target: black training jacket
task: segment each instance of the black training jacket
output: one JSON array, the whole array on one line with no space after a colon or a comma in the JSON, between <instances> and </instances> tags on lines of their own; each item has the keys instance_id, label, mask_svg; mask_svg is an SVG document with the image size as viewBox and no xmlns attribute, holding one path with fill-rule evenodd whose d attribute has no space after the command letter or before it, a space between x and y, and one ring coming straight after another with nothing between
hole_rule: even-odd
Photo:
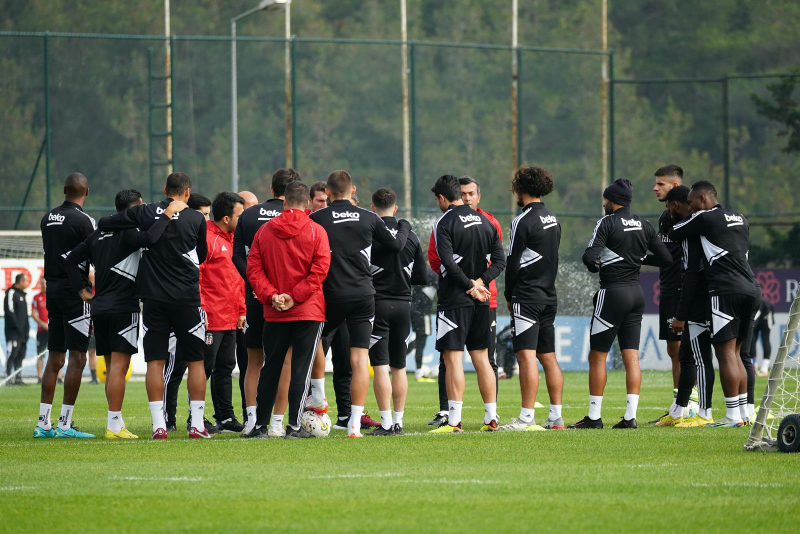
<instances>
[{"instance_id":1,"label":"black training jacket","mask_svg":"<svg viewBox=\"0 0 800 534\"><path fill-rule=\"evenodd\" d=\"M725 208L718 204L709 210L702 210L693 214L690 218L674 225L670 238L674 240L682 240L692 237L699 237L707 266L707 276L710 296L729 294L742 294L755 297L757 293L755 279L749 265L747 257L749 245L749 224L744 216L732 209Z\"/></svg>"},{"instance_id":2,"label":"black training jacket","mask_svg":"<svg viewBox=\"0 0 800 534\"><path fill-rule=\"evenodd\" d=\"M433 239L429 246L435 246L441 262L439 277L438 310L446 310L474 306L489 306L489 300L482 303L474 299L465 292L473 286L471 280L482 279L486 287L502 272L506 265L506 260L501 241L495 227L485 216L466 205L450 205L441 217L433 224Z\"/></svg>"},{"instance_id":3,"label":"black training jacket","mask_svg":"<svg viewBox=\"0 0 800 534\"><path fill-rule=\"evenodd\" d=\"M246 304L258 304L258 300L253 294L253 290L246 276L247 258L255 236L261 226L281 213L284 207L281 199L274 198L265 202L250 207L243 211L240 216L234 233L232 259L237 270L245 282Z\"/></svg>"},{"instance_id":4,"label":"black training jacket","mask_svg":"<svg viewBox=\"0 0 800 534\"><path fill-rule=\"evenodd\" d=\"M677 296L681 290L682 264L682 248L680 243L673 241L668 237L674 223L673 219L669 211L665 210L661 215L658 222L659 236L669 251L673 259L673 263L666 267L661 267L659 271L660 288L659 291L661 296Z\"/></svg>"},{"instance_id":5,"label":"black training jacket","mask_svg":"<svg viewBox=\"0 0 800 534\"><path fill-rule=\"evenodd\" d=\"M4 301L5 329L5 337L7 341L21 341L27 339L29 329L27 307L26 295L24 290L11 286L6 291ZM10 356L7 353L6 357Z\"/></svg>"},{"instance_id":6,"label":"black training jacket","mask_svg":"<svg viewBox=\"0 0 800 534\"><path fill-rule=\"evenodd\" d=\"M674 318L683 321L689 320L695 322L705 323L708 317L709 297L709 291L702 246L701 242L699 237L691 237L680 242L682 253L682 285L679 302Z\"/></svg>"},{"instance_id":7,"label":"black training jacket","mask_svg":"<svg viewBox=\"0 0 800 534\"><path fill-rule=\"evenodd\" d=\"M160 239L143 250L136 285L136 296L143 300L151 300L187 306L200 306L199 279L199 265L205 260L207 253L206 231L208 226L201 212L191 209L185 209L174 215ZM138 228L143 231L149 231L160 218L173 199L167 198L157 203L147 204L130 207L125 211L112 216L102 218L99 223L100 230L108 232L131 228Z\"/></svg>"},{"instance_id":8,"label":"black training jacket","mask_svg":"<svg viewBox=\"0 0 800 534\"><path fill-rule=\"evenodd\" d=\"M537 302L545 304L557 304L557 297L555 285L559 260L558 255L561 233L561 227L555 216L542 202L530 202L524 209L522 213L513 220L511 227L511 235L505 277L505 286L504 295L507 302Z\"/></svg>"},{"instance_id":9,"label":"black training jacket","mask_svg":"<svg viewBox=\"0 0 800 534\"><path fill-rule=\"evenodd\" d=\"M96 228L95 220L83 211L80 205L66 200L63 204L53 209L42 218L40 225L43 239L44 257L44 276L47 283L46 297L52 299L79 299L70 281L64 266L64 260L69 252L86 239ZM88 277L90 265L86 263L81 266L81 275L85 283L91 287Z\"/></svg>"},{"instance_id":10,"label":"black training jacket","mask_svg":"<svg viewBox=\"0 0 800 534\"><path fill-rule=\"evenodd\" d=\"M423 251L418 238L415 233L410 231L405 247L398 253L393 252L380 243L374 243L371 260L371 270L375 292L375 299L390 299L411 301L412 293L412 285L425 285L427 281L427 274L428 270ZM397 235L399 227L396 217L381 217L386 226L393 235Z\"/></svg>"},{"instance_id":11,"label":"black training jacket","mask_svg":"<svg viewBox=\"0 0 800 534\"><path fill-rule=\"evenodd\" d=\"M331 262L328 274L323 284L323 292L326 301L351 301L373 296L375 292L372 280L371 269L372 244L376 242L384 245L387 252L397 253L406 246L411 226L403 219L398 224L396 238L389 230L379 216L368 210L352 205L348 199L334 200L329 206L313 212L309 216L313 221L321 225L327 232L331 251Z\"/></svg>"},{"instance_id":12,"label":"black training jacket","mask_svg":"<svg viewBox=\"0 0 800 534\"><path fill-rule=\"evenodd\" d=\"M643 263L648 265L667 266L672 263L672 256L650 223L631 213L628 207L618 208L613 214L604 216L597 223L592 237L582 258L589 272L600 272L600 288L606 288L618 286L638 285L640 268ZM653 256L647 256L647 250L653 252Z\"/></svg>"},{"instance_id":13,"label":"black training jacket","mask_svg":"<svg viewBox=\"0 0 800 534\"><path fill-rule=\"evenodd\" d=\"M137 228L120 230L115 232L104 232L97 230L71 252L65 261L65 265L75 291L79 292L84 288L91 291L91 287L83 285L80 275L79 264L88 260L95 266L95 295L92 302L91 312L93 316L111 313L131 313L139 311L139 302L136 296L136 282L139 269L142 247L150 247L162 236L170 220L163 213L147 231L142 231Z\"/></svg>"}]
</instances>

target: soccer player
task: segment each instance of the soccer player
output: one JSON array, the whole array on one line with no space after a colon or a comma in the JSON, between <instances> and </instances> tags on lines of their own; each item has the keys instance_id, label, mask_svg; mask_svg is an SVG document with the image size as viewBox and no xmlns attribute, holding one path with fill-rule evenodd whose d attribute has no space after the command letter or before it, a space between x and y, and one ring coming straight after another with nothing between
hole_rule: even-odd
<instances>
[{"instance_id":1,"label":"soccer player","mask_svg":"<svg viewBox=\"0 0 800 534\"><path fill-rule=\"evenodd\" d=\"M48 316L46 306L46 282L42 276L39 281L40 292L33 296L32 309L31 316L37 324L37 363L36 361L38 382L40 385L42 381L42 374L48 339ZM59 371L58 382L62 383L61 371Z\"/></svg>"},{"instance_id":2,"label":"soccer player","mask_svg":"<svg viewBox=\"0 0 800 534\"><path fill-rule=\"evenodd\" d=\"M373 386L381 418L381 425L366 435L371 436L382 436L399 435L403 433L403 417L408 385L406 371L406 356L411 327L411 286L425 284L428 270L424 253L415 232L410 232L405 247L398 253L386 250L379 242L372 246L371 269L375 291L375 318L370 341L369 356L374 372ZM394 216L397 210L396 195L390 188L380 188L372 194L372 209L383 221L392 234L398 232L398 223ZM388 374L391 367L391 380Z\"/></svg>"},{"instance_id":3,"label":"soccer player","mask_svg":"<svg viewBox=\"0 0 800 534\"><path fill-rule=\"evenodd\" d=\"M511 226L511 239L506 267L504 296L512 316L513 347L518 362L522 401L520 415L499 429L506 431L534 431L546 428L564 429L565 425L561 414L563 385L563 376L555 355L555 332L554 323L557 310L557 297L555 283L558 270L558 255L561 233L560 224L555 216L540 199L553 191L554 186L550 173L539 167L519 167L512 182L512 190L517 196L519 206L523 208L522 214L515 218ZM541 427L535 423L535 405L539 382L538 360L544 369L550 401L550 414Z\"/></svg>"},{"instance_id":4,"label":"soccer player","mask_svg":"<svg viewBox=\"0 0 800 534\"><path fill-rule=\"evenodd\" d=\"M682 333L680 345L680 372L678 392L668 413L657 421L656 426L674 426L683 428L702 426L713 421L711 414L711 402L715 376L713 365L710 333L708 327L708 283L702 257L702 245L699 237L693 237L678 243L682 250L682 283L679 302L674 316L670 321L672 330ZM691 210L688 201L689 188L684 186L676 186L667 193L665 202L674 223L688 219ZM699 385L699 413L686 417L685 413L695 382Z\"/></svg>"},{"instance_id":5,"label":"soccer player","mask_svg":"<svg viewBox=\"0 0 800 534\"><path fill-rule=\"evenodd\" d=\"M47 283L47 308L49 321L48 358L43 374L39 419L34 431L34 438L94 438L92 434L82 432L72 425L74 407L80 388L82 373L86 363L86 354L91 323L90 308L74 291L64 267L64 257L95 230L95 220L83 211L83 204L89 193L88 181L82 174L74 173L67 177L64 188L65 200L63 204L51 210L43 217L40 225L42 233L44 253L44 277ZM70 351L68 365L64 381L63 402L57 428L53 430L50 418L57 376L64 365L68 349ZM87 263L80 270L87 284L89 267Z\"/></svg>"},{"instance_id":6,"label":"soccer player","mask_svg":"<svg viewBox=\"0 0 800 534\"><path fill-rule=\"evenodd\" d=\"M304 211L308 204L308 187L296 179L285 187L284 210L268 224L261 227L253 241L247 261L247 275L254 292L263 304L264 323L263 332L265 362L260 384L259 405L268 414L272 412L285 359L291 346L291 379L288 393L289 403L289 420L285 438L293 439L313 437L300 424L310 380L311 370L325 319L325 303L321 288L331 263L331 254L325 230L308 218Z\"/></svg>"},{"instance_id":7,"label":"soccer player","mask_svg":"<svg viewBox=\"0 0 800 534\"><path fill-rule=\"evenodd\" d=\"M15 275L15 281L6 291L4 300L5 334L7 344L6 359L6 376L11 377L13 369L17 372L16 377L8 384L25 385L21 376L22 363L27 349L29 333L27 302L25 291L30 284L30 277L24 273Z\"/></svg>"},{"instance_id":8,"label":"soccer player","mask_svg":"<svg viewBox=\"0 0 800 534\"><path fill-rule=\"evenodd\" d=\"M164 390L164 365L169 356L169 338L173 331L177 342L177 355L187 364L189 375L187 384L189 393L191 426L188 433L189 439L210 438L204 422L206 380L203 361L203 351L206 338L206 316L200 305L199 266L205 260L207 252L207 226L203 216L192 208L173 216L174 220L167 226L163 236L143 253L137 283L136 296L143 301L144 357L147 364L146 385L153 424L152 439L167 439L167 431L163 408ZM185 173L173 172L167 178L164 192L167 198L159 202L132 207L121 213L101 219L99 226L102 231L115 231L127 228L136 228L148 232L173 201L187 202L191 193L191 179Z\"/></svg>"},{"instance_id":9,"label":"soccer player","mask_svg":"<svg viewBox=\"0 0 800 534\"><path fill-rule=\"evenodd\" d=\"M244 329L245 315L244 291L240 282L240 276L232 261L233 237L239 218L244 209L244 199L234 192L222 192L217 194L212 203L213 220L207 221L207 259L200 267L200 283L201 305L208 319L208 325L204 350L205 372L209 379L217 431L240 433L244 427L236 418L232 403L232 373L236 363L235 353L236 331Z\"/></svg>"},{"instance_id":10,"label":"soccer player","mask_svg":"<svg viewBox=\"0 0 800 534\"><path fill-rule=\"evenodd\" d=\"M770 331L775 325L773 304L762 293L761 306L756 314L751 341L750 357L752 358L755 366L757 341L760 335L763 349L763 355L761 365L757 372L757 376L768 376L771 353Z\"/></svg>"},{"instance_id":11,"label":"soccer player","mask_svg":"<svg viewBox=\"0 0 800 534\"><path fill-rule=\"evenodd\" d=\"M73 249L65 260L65 266L74 290L84 301L92 304L91 310L98 350L106 359L107 368L106 389L108 404L108 417L105 435L106 439L134 439L139 438L125 427L121 412L126 386L126 377L132 354L138 353L138 342L140 315L139 301L136 295L136 282L141 256L141 247L151 247L163 234L174 215L181 212L187 205L182 202L174 201L169 204L148 231L130 229L114 232L94 231L88 238ZM130 207L142 204L140 191L130 189L120 191L115 198L116 212L123 212ZM92 287L85 284L81 274L81 264L87 262L95 266L96 294L92 294Z\"/></svg>"},{"instance_id":12,"label":"soccer player","mask_svg":"<svg viewBox=\"0 0 800 534\"><path fill-rule=\"evenodd\" d=\"M326 336L345 323L350 339L350 356L352 372L350 394L352 403L348 425L348 437L360 438L361 419L369 386L369 346L375 312L374 290L370 270L371 252L374 241L384 245L388 252L397 253L405 247L410 230L410 224L404 220L399 221L396 238L377 214L352 205L351 199L356 189L349 174L344 171L335 171L328 176L326 193L332 200L331 205L308 216L327 231L331 252L331 263L329 273L323 284L323 291L326 305L325 324L322 335Z\"/></svg>"},{"instance_id":13,"label":"soccer player","mask_svg":"<svg viewBox=\"0 0 800 534\"><path fill-rule=\"evenodd\" d=\"M645 303L639 280L640 267L643 263L658 266L668 266L672 261L672 256L649 222L630 212L633 190L632 184L627 179L618 179L606 188L603 194L605 215L598 222L582 259L589 272L600 272L600 290L593 296L594 310L590 328L589 375L589 414L580 421L568 427L574 429L603 428L601 413L603 394L606 383L606 360L614 339L618 339L626 371L627 403L625 415L613 428L637 428L636 418L641 380L638 358L642 315ZM652 257L646 254L647 250L653 252Z\"/></svg>"},{"instance_id":14,"label":"soccer player","mask_svg":"<svg viewBox=\"0 0 800 534\"><path fill-rule=\"evenodd\" d=\"M212 203L210 199L198 193L191 193L187 203L190 208L200 212L204 217L206 221L210 221L211 207Z\"/></svg>"},{"instance_id":15,"label":"soccer player","mask_svg":"<svg viewBox=\"0 0 800 534\"><path fill-rule=\"evenodd\" d=\"M679 244L671 241L668 235L674 221L669 210L665 209L659 217L658 226L659 236L662 240L672 255L673 263L669 266L659 268L659 339L666 341L667 350L672 366L673 388L673 401L671 411L674 407L677 396L680 370L679 348L681 343L681 332L676 333L672 331L669 320L674 318L680 296L681 282L681 248ZM655 173L655 183L653 190L659 202L666 202L666 196L671 189L682 184L683 174L682 168L673 164L660 167Z\"/></svg>"},{"instance_id":16,"label":"soccer player","mask_svg":"<svg viewBox=\"0 0 800 534\"><path fill-rule=\"evenodd\" d=\"M311 186L309 194L310 196L310 205L307 213L312 213L328 206L328 197L326 193L327 184L323 181L318 181Z\"/></svg>"},{"instance_id":17,"label":"soccer player","mask_svg":"<svg viewBox=\"0 0 800 534\"><path fill-rule=\"evenodd\" d=\"M465 345L478 375L478 385L484 402L485 414L482 431L498 431L496 408L496 379L489 361L488 349L491 344L491 316L489 310L489 285L505 268L506 261L497 229L486 217L463 203L458 177L445 175L438 179L432 189L438 206L445 213L434 223L433 234L429 247L434 247L441 262L437 311L437 338L436 349L443 352L447 373L446 382L449 412L447 423L430 432L439 433L463 432L461 416L465 384L462 360Z\"/></svg>"},{"instance_id":18,"label":"soccer player","mask_svg":"<svg viewBox=\"0 0 800 534\"><path fill-rule=\"evenodd\" d=\"M271 183L272 199L245 209L240 217L234 233L233 246L233 263L245 283L246 327L244 331L248 357L244 382L246 403L245 426L241 434L246 437L268 436L270 414L262 409L257 409L257 394L259 390L259 378L264 362L263 340L264 314L263 307L254 294L247 278L247 258L254 238L261 226L280 214L283 209L285 187L291 182L301 178L297 170L280 168L274 172Z\"/></svg>"},{"instance_id":19,"label":"soccer player","mask_svg":"<svg viewBox=\"0 0 800 534\"><path fill-rule=\"evenodd\" d=\"M246 418L246 408L245 381L248 359L244 328L236 330L236 359L239 370L239 385L242 407L243 418ZM248 191L241 191L237 194L243 198L245 202L244 207L246 209L259 203L256 195ZM240 285L242 286L242 294L246 295L245 282L243 280Z\"/></svg>"},{"instance_id":20,"label":"soccer player","mask_svg":"<svg viewBox=\"0 0 800 534\"><path fill-rule=\"evenodd\" d=\"M706 426L713 427L742 427L744 419L749 419L753 411L748 406L748 371L741 357L741 345L747 338L759 292L747 259L749 244L749 224L743 215L718 203L716 189L710 182L700 181L693 184L688 199L693 213L690 218L674 225L669 237L673 240L682 240L693 237L700 237L705 258L711 311L711 339L720 369L720 379L726 404L726 416Z\"/></svg>"}]
</instances>

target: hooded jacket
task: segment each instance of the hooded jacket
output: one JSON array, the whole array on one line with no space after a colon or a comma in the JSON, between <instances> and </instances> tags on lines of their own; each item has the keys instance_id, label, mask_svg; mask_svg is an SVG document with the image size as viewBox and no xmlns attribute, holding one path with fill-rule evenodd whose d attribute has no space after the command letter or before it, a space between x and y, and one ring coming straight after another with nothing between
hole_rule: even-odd
<instances>
[{"instance_id":1,"label":"hooded jacket","mask_svg":"<svg viewBox=\"0 0 800 534\"><path fill-rule=\"evenodd\" d=\"M298 321L325 321L325 302L321 287L328 273L331 261L331 254L327 234L322 226L314 222L300 209L287 209L260 228L253 241L247 260L247 278L264 310L264 319L269 322ZM277 311L272 306L272 296L286 293L294 300L294 306L286 311Z\"/></svg>"},{"instance_id":2,"label":"hooded jacket","mask_svg":"<svg viewBox=\"0 0 800 534\"><path fill-rule=\"evenodd\" d=\"M200 266L200 284L201 306L208 316L208 329L214 331L236 330L238 317L246 315L244 291L240 276L232 260L233 248L233 233L228 233L221 229L210 219L207 223L207 254L205 262Z\"/></svg>"}]
</instances>

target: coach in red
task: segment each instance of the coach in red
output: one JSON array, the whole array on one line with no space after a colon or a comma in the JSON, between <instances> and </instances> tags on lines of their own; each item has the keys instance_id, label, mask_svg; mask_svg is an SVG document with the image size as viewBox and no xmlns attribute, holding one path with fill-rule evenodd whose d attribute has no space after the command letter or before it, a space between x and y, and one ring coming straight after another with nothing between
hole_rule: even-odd
<instances>
[{"instance_id":1,"label":"coach in red","mask_svg":"<svg viewBox=\"0 0 800 534\"><path fill-rule=\"evenodd\" d=\"M275 402L282 367L288 349L292 347L291 378L289 390L289 412L286 439L314 437L299 425L310 381L311 369L325 318L325 303L322 291L322 284L328 274L331 258L328 236L324 229L308 217L304 211L308 204L309 194L308 188L302 181L293 181L286 186L283 212L261 227L255 237L247 260L247 277L258 299L264 306L265 323L263 332L265 363L261 371L258 404L266 407L265 413L271 413Z\"/></svg>"},{"instance_id":2,"label":"coach in red","mask_svg":"<svg viewBox=\"0 0 800 534\"><path fill-rule=\"evenodd\" d=\"M233 235L239 216L244 209L244 199L237 194L229 192L221 192L212 201L212 220L207 221L207 243L208 253L205 261L200 267L200 282L201 304L207 316L208 323L204 356L206 373L209 377L217 431L241 432L243 426L235 417L232 402L232 374L235 364L236 330L244 328L245 316L244 291L242 287L241 278L232 261Z\"/></svg>"}]
</instances>

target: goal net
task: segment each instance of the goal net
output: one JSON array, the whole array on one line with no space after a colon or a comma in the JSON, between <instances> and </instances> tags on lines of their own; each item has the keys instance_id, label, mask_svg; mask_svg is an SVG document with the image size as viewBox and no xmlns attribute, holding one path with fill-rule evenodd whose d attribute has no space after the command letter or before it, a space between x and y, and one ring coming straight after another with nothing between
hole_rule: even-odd
<instances>
[{"instance_id":1,"label":"goal net","mask_svg":"<svg viewBox=\"0 0 800 534\"><path fill-rule=\"evenodd\" d=\"M792 303L786 328L772 368L769 375L767 387L759 410L748 440L744 447L744 451L777 451L776 439L779 425L786 415L800 413L800 333L797 328L800 321L800 295Z\"/></svg>"},{"instance_id":2,"label":"goal net","mask_svg":"<svg viewBox=\"0 0 800 534\"><path fill-rule=\"evenodd\" d=\"M0 232L0 259L38 259L43 258L43 246L41 232L37 230L33 231L12 231L6 230Z\"/></svg>"}]
</instances>

